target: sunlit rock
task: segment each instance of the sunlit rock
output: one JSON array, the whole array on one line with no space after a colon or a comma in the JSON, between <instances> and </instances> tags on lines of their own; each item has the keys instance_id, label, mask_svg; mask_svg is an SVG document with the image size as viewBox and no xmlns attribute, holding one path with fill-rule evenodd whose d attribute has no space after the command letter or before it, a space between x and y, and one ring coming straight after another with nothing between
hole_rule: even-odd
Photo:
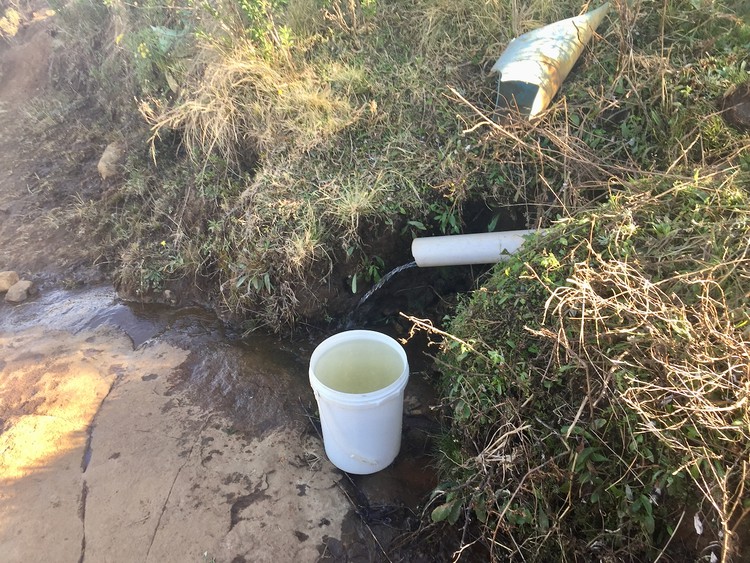
<instances>
[{"instance_id":1,"label":"sunlit rock","mask_svg":"<svg viewBox=\"0 0 750 563\"><path fill-rule=\"evenodd\" d=\"M15 284L20 280L19 275L14 271L4 271L0 273L0 293L6 292Z\"/></svg>"},{"instance_id":2,"label":"sunlit rock","mask_svg":"<svg viewBox=\"0 0 750 563\"><path fill-rule=\"evenodd\" d=\"M20 280L11 286L7 291L5 298L5 302L18 303L25 301L33 291L33 282L26 280Z\"/></svg>"},{"instance_id":3,"label":"sunlit rock","mask_svg":"<svg viewBox=\"0 0 750 563\"><path fill-rule=\"evenodd\" d=\"M113 142L107 146L98 163L97 168L102 179L104 180L117 175L120 171L120 165L125 155L125 148L121 142Z\"/></svg>"}]
</instances>

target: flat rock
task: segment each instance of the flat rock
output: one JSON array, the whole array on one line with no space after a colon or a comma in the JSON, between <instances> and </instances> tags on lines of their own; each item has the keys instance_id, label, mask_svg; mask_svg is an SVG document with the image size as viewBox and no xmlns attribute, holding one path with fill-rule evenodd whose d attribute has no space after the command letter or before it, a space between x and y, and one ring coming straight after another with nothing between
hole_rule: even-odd
<instances>
[{"instance_id":1,"label":"flat rock","mask_svg":"<svg viewBox=\"0 0 750 563\"><path fill-rule=\"evenodd\" d=\"M0 293L7 292L13 285L17 283L20 279L19 275L14 271L2 271L0 274Z\"/></svg>"},{"instance_id":2,"label":"flat rock","mask_svg":"<svg viewBox=\"0 0 750 563\"><path fill-rule=\"evenodd\" d=\"M320 559L319 547L330 537L339 537L350 504L340 488L341 473L326 461L322 443L293 425L282 426L262 436L231 432L234 423L226 414L194 404L189 391L173 387L174 379L189 366L190 351L156 339L148 346L134 350L129 336L107 325L74 333L41 326L14 333L0 331L0 399L5 407L5 429L0 435L0 551L2 561L49 561L82 561L115 563L205 561L269 563L280 561L312 562Z\"/></svg>"},{"instance_id":3,"label":"flat rock","mask_svg":"<svg viewBox=\"0 0 750 563\"><path fill-rule=\"evenodd\" d=\"M5 302L18 303L25 301L27 299L33 288L33 282L26 280L19 280L8 289L5 298Z\"/></svg>"}]
</instances>

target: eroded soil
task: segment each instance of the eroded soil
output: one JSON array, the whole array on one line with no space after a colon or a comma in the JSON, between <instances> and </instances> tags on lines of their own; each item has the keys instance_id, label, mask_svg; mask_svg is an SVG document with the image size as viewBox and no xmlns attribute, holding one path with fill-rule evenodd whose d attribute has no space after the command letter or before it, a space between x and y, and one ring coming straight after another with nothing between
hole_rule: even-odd
<instances>
[{"instance_id":1,"label":"eroded soil","mask_svg":"<svg viewBox=\"0 0 750 563\"><path fill-rule=\"evenodd\" d=\"M34 275L37 281L76 278L86 282L101 275L92 266L91 245L80 239L76 231L69 228L71 215L75 213L75 203L81 196L91 194L102 188L95 166L105 140L93 134L94 117L88 113L81 99L52 90L49 83L50 58L61 45L52 37L53 17L41 14L10 41L0 41L0 267Z\"/></svg>"},{"instance_id":2,"label":"eroded soil","mask_svg":"<svg viewBox=\"0 0 750 563\"><path fill-rule=\"evenodd\" d=\"M96 195L104 187L95 167L107 140L94 132L96 116L86 105L85 100L72 93L57 91L50 85L51 62L63 43L54 37L54 15L44 7L26 14L27 22L11 40L0 39L0 269L12 269L31 277L38 283L49 281L91 281L102 276L92 265L96 257L91 255L92 243L79 238L78 233L70 228L77 209L76 203Z\"/></svg>"}]
</instances>

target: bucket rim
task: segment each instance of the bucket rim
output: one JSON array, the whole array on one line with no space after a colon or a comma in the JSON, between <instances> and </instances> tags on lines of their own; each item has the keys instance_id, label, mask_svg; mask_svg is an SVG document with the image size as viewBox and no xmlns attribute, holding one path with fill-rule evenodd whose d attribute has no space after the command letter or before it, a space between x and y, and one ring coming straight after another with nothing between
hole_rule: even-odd
<instances>
[{"instance_id":1,"label":"bucket rim","mask_svg":"<svg viewBox=\"0 0 750 563\"><path fill-rule=\"evenodd\" d=\"M339 332L325 339L317 345L310 357L309 368L309 377L311 386L313 390L331 400L347 404L366 404L380 401L404 390L409 378L409 365L405 350L397 340L385 334L370 330L357 329ZM356 338L377 341L387 345L397 353L403 363L403 369L395 381L380 389L365 393L348 393L331 388L318 379L314 369L321 356L341 343L358 339Z\"/></svg>"}]
</instances>

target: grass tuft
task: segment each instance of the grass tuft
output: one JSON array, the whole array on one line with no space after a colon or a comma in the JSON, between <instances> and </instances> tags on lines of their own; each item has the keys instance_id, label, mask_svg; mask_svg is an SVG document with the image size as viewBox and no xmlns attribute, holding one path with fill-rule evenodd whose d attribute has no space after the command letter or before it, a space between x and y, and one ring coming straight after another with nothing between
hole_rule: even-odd
<instances>
[{"instance_id":1,"label":"grass tuft","mask_svg":"<svg viewBox=\"0 0 750 563\"><path fill-rule=\"evenodd\" d=\"M216 153L232 164L264 158L291 150L306 152L356 119L357 112L346 100L338 98L313 75L277 59L266 60L252 42L244 40L226 49L219 45L207 46L202 53L208 59L185 89L186 97L177 104L163 109L156 100L142 104L142 113L152 125L155 139L164 130L182 130L186 149L199 158Z\"/></svg>"}]
</instances>

